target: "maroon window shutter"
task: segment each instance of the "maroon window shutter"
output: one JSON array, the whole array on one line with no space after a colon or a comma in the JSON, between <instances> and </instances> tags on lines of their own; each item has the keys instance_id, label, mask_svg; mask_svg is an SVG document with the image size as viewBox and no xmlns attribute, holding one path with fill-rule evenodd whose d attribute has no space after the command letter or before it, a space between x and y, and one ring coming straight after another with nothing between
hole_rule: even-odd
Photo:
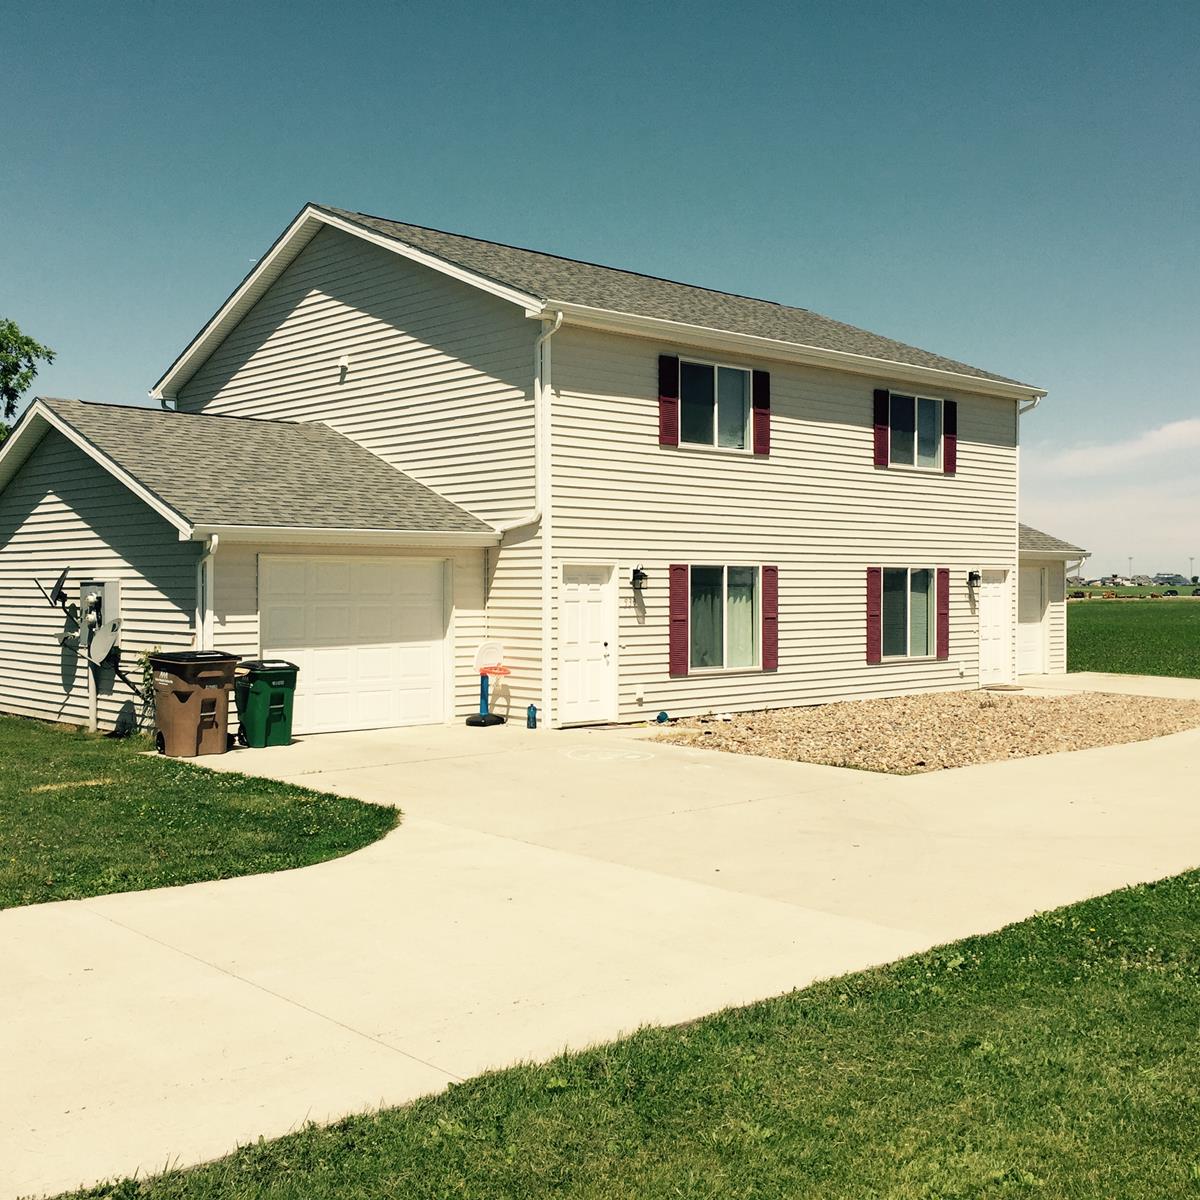
<instances>
[{"instance_id":1,"label":"maroon window shutter","mask_svg":"<svg viewBox=\"0 0 1200 1200\"><path fill-rule=\"evenodd\" d=\"M938 568L936 575L936 657L942 660L949 659L950 643L949 605L950 593L950 574L948 568Z\"/></svg>"},{"instance_id":2,"label":"maroon window shutter","mask_svg":"<svg viewBox=\"0 0 1200 1200\"><path fill-rule=\"evenodd\" d=\"M762 566L762 670L773 671L778 669L778 566Z\"/></svg>"},{"instance_id":3,"label":"maroon window shutter","mask_svg":"<svg viewBox=\"0 0 1200 1200\"><path fill-rule=\"evenodd\" d=\"M943 470L945 474L955 474L957 467L957 401L946 399L943 403Z\"/></svg>"},{"instance_id":4,"label":"maroon window shutter","mask_svg":"<svg viewBox=\"0 0 1200 1200\"><path fill-rule=\"evenodd\" d=\"M659 444L665 446L677 446L679 442L679 385L680 373L678 356L659 355Z\"/></svg>"},{"instance_id":5,"label":"maroon window shutter","mask_svg":"<svg viewBox=\"0 0 1200 1200\"><path fill-rule=\"evenodd\" d=\"M889 401L890 393L885 389L874 389L874 466L887 468L889 460Z\"/></svg>"},{"instance_id":6,"label":"maroon window shutter","mask_svg":"<svg viewBox=\"0 0 1200 1200\"><path fill-rule=\"evenodd\" d=\"M867 642L866 662L871 663L879 663L882 659L882 567L869 567L867 572L866 638Z\"/></svg>"},{"instance_id":7,"label":"maroon window shutter","mask_svg":"<svg viewBox=\"0 0 1200 1200\"><path fill-rule=\"evenodd\" d=\"M752 427L753 449L755 455L769 456L770 452L771 399L770 392L770 375L768 371L754 370L752 374Z\"/></svg>"},{"instance_id":8,"label":"maroon window shutter","mask_svg":"<svg viewBox=\"0 0 1200 1200\"><path fill-rule=\"evenodd\" d=\"M669 675L674 676L684 676L688 674L689 662L689 567L682 564L672 564L669 568Z\"/></svg>"}]
</instances>

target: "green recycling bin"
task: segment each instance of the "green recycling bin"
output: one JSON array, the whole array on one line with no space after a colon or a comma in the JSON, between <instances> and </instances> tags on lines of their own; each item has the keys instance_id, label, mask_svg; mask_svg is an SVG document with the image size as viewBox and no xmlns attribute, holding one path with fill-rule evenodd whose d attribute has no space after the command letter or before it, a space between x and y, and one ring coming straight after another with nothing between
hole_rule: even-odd
<instances>
[{"instance_id":1,"label":"green recycling bin","mask_svg":"<svg viewBox=\"0 0 1200 1200\"><path fill-rule=\"evenodd\" d=\"M241 745L253 748L289 744L291 740L294 696L298 671L297 665L281 660L245 660L239 666L234 688L239 721L238 741Z\"/></svg>"}]
</instances>

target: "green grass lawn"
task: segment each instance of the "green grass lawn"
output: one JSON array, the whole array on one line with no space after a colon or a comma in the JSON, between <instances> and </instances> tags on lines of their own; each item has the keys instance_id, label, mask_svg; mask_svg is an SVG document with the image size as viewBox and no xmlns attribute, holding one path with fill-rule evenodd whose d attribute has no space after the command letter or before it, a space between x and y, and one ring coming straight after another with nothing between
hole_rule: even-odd
<instances>
[{"instance_id":1,"label":"green grass lawn","mask_svg":"<svg viewBox=\"0 0 1200 1200\"><path fill-rule=\"evenodd\" d=\"M0 717L0 908L293 868L340 856L376 840L396 824L396 811L261 779L203 771L174 760L143 755L150 745L145 739L118 740L20 718Z\"/></svg>"},{"instance_id":2,"label":"green grass lawn","mask_svg":"<svg viewBox=\"0 0 1200 1200\"><path fill-rule=\"evenodd\" d=\"M675 1028L648 1030L611 1046L478 1078L411 1106L255 1144L207 1166L79 1194L116 1200L376 1200L579 1198L774 1200L886 1197L890 1200L1014 1197L1143 1200L1200 1195L1200 1054L1200 871L1121 891L895 964Z\"/></svg>"},{"instance_id":3,"label":"green grass lawn","mask_svg":"<svg viewBox=\"0 0 1200 1200\"><path fill-rule=\"evenodd\" d=\"M1069 602L1067 606L1068 634L1068 670L1073 671L1092 671L1200 678L1200 601L1176 601L1090 600Z\"/></svg>"}]
</instances>

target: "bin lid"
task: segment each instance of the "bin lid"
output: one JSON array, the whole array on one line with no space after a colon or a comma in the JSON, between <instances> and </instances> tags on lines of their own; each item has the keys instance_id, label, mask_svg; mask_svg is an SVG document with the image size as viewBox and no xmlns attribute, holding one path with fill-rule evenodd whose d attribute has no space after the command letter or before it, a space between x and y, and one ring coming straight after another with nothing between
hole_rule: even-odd
<instances>
[{"instance_id":1,"label":"bin lid","mask_svg":"<svg viewBox=\"0 0 1200 1200\"><path fill-rule=\"evenodd\" d=\"M200 651L156 652L148 656L149 660L152 664L157 663L185 665L199 663L228 663L237 661L237 656L223 652L210 650L198 650Z\"/></svg>"},{"instance_id":2,"label":"bin lid","mask_svg":"<svg viewBox=\"0 0 1200 1200\"><path fill-rule=\"evenodd\" d=\"M299 666L285 660L246 659L239 662L239 670L250 672L267 672L283 670L299 671Z\"/></svg>"}]
</instances>

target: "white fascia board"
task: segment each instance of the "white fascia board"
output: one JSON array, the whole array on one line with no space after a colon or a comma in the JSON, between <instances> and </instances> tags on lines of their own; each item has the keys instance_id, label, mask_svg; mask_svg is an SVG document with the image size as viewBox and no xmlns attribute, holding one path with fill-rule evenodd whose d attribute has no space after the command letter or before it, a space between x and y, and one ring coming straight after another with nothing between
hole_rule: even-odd
<instances>
[{"instance_id":1,"label":"white fascia board","mask_svg":"<svg viewBox=\"0 0 1200 1200\"><path fill-rule=\"evenodd\" d=\"M35 448L49 428L49 424L39 411L40 403L36 399L21 416L5 441L0 447L0 492L5 488Z\"/></svg>"},{"instance_id":2,"label":"white fascia board","mask_svg":"<svg viewBox=\"0 0 1200 1200\"><path fill-rule=\"evenodd\" d=\"M4 485L48 429L54 429L94 461L177 530L184 541L191 535L192 527L189 521L127 471L105 454L76 429L52 410L41 399L35 399L23 417L19 426L0 451L0 488ZM7 471L11 455L16 460L12 471Z\"/></svg>"},{"instance_id":3,"label":"white fascia board","mask_svg":"<svg viewBox=\"0 0 1200 1200\"><path fill-rule=\"evenodd\" d=\"M1063 551L1019 549L1019 559L1058 561L1070 561L1081 560L1090 556L1088 552L1079 550Z\"/></svg>"},{"instance_id":4,"label":"white fascia board","mask_svg":"<svg viewBox=\"0 0 1200 1200\"><path fill-rule=\"evenodd\" d=\"M323 226L328 226L364 240L528 310L542 304L539 299L473 273L386 235L327 212L314 205L306 205L229 297L153 386L149 394L154 399L172 399L272 284L278 279Z\"/></svg>"},{"instance_id":5,"label":"white fascia board","mask_svg":"<svg viewBox=\"0 0 1200 1200\"><path fill-rule=\"evenodd\" d=\"M1044 398L1046 391L1036 387L981 378L943 369L927 367L769 338L557 301L547 301L541 308L527 310L527 315L544 320L561 310L567 323L634 336L656 338L736 353L741 352L773 359L852 372L856 374L920 384L938 383L959 390L1012 399Z\"/></svg>"},{"instance_id":6,"label":"white fascia board","mask_svg":"<svg viewBox=\"0 0 1200 1200\"><path fill-rule=\"evenodd\" d=\"M345 545L408 547L476 548L493 546L499 543L501 534L495 530L433 532L390 529L352 529L317 527L251 526L213 524L197 524L191 532L192 539L206 539L214 534L219 536L222 543L229 542L269 544Z\"/></svg>"}]
</instances>

